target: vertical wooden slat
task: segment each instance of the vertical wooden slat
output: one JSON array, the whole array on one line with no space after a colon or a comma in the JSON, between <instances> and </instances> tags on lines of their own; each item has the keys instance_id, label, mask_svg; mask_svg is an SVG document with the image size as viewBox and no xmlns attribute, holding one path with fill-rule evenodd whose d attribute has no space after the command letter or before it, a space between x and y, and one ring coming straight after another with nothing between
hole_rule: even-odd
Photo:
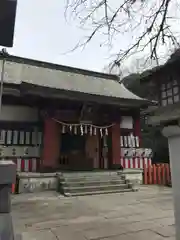
<instances>
[{"instance_id":1,"label":"vertical wooden slat","mask_svg":"<svg viewBox=\"0 0 180 240\"><path fill-rule=\"evenodd\" d=\"M11 193L14 194L15 192L15 184L13 182L11 189Z\"/></svg>"},{"instance_id":2,"label":"vertical wooden slat","mask_svg":"<svg viewBox=\"0 0 180 240\"><path fill-rule=\"evenodd\" d=\"M147 168L145 164L144 165L143 169L144 167L144 183L145 185L148 184L148 179L147 181L148 173Z\"/></svg>"},{"instance_id":3,"label":"vertical wooden slat","mask_svg":"<svg viewBox=\"0 0 180 240\"><path fill-rule=\"evenodd\" d=\"M149 165L144 162L143 166L144 172L144 184L161 184L166 185L170 183L171 183L171 176L170 165L168 164L157 164Z\"/></svg>"},{"instance_id":4,"label":"vertical wooden slat","mask_svg":"<svg viewBox=\"0 0 180 240\"><path fill-rule=\"evenodd\" d=\"M154 163L152 167L153 179L153 184L157 184L157 169Z\"/></svg>"},{"instance_id":5,"label":"vertical wooden slat","mask_svg":"<svg viewBox=\"0 0 180 240\"><path fill-rule=\"evenodd\" d=\"M151 166L148 166L148 183L151 184L152 184L152 170Z\"/></svg>"},{"instance_id":6,"label":"vertical wooden slat","mask_svg":"<svg viewBox=\"0 0 180 240\"><path fill-rule=\"evenodd\" d=\"M24 158L21 158L21 165L20 165L21 167L21 171L24 172L25 172L25 162Z\"/></svg>"},{"instance_id":7,"label":"vertical wooden slat","mask_svg":"<svg viewBox=\"0 0 180 240\"><path fill-rule=\"evenodd\" d=\"M161 184L161 170L160 166L157 166L157 184Z\"/></svg>"},{"instance_id":8,"label":"vertical wooden slat","mask_svg":"<svg viewBox=\"0 0 180 240\"><path fill-rule=\"evenodd\" d=\"M163 163L161 166L161 180L162 178L161 182L164 186L166 184L165 177L165 167Z\"/></svg>"}]
</instances>

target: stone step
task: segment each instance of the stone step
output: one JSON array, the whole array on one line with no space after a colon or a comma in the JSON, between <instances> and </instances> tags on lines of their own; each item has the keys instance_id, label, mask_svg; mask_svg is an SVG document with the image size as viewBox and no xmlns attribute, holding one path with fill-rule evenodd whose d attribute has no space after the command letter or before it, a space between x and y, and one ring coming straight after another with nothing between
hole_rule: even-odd
<instances>
[{"instance_id":1,"label":"stone step","mask_svg":"<svg viewBox=\"0 0 180 240\"><path fill-rule=\"evenodd\" d=\"M127 189L129 188L129 185L127 184L117 184L115 185L103 185L87 186L83 186L73 187L71 186L67 187L63 187L64 193L71 193L69 194L73 193L88 192L105 191L110 191L117 190L115 191Z\"/></svg>"},{"instance_id":2,"label":"stone step","mask_svg":"<svg viewBox=\"0 0 180 240\"><path fill-rule=\"evenodd\" d=\"M125 180L119 179L110 179L104 180L106 179L100 179L96 180L92 179L91 181L82 181L82 179L79 181L68 181L68 180L61 182L62 186L64 187L69 186L73 187L80 186L80 187L87 186L92 186L109 185L115 185L124 184L125 182Z\"/></svg>"},{"instance_id":3,"label":"stone step","mask_svg":"<svg viewBox=\"0 0 180 240\"><path fill-rule=\"evenodd\" d=\"M75 172L71 171L73 172L65 172L59 173L66 177L71 177L76 176L81 177L86 176L84 177L89 176L110 176L117 175L117 173L121 172L119 171L76 171L78 172L74 171Z\"/></svg>"},{"instance_id":4,"label":"stone step","mask_svg":"<svg viewBox=\"0 0 180 240\"><path fill-rule=\"evenodd\" d=\"M85 182L94 181L102 181L117 180L117 181L120 180L124 180L125 178L126 177L122 175L119 175L115 176L90 176L84 177L86 176L80 177L65 177L63 176L58 178L62 181L71 182L83 182L87 181Z\"/></svg>"},{"instance_id":5,"label":"stone step","mask_svg":"<svg viewBox=\"0 0 180 240\"><path fill-rule=\"evenodd\" d=\"M67 197L76 196L80 196L93 195L108 194L122 193L127 192L131 192L134 190L130 188L126 189L121 189L109 190L93 191L93 192L91 191L87 192L89 191L83 192L67 193L63 194Z\"/></svg>"},{"instance_id":6,"label":"stone step","mask_svg":"<svg viewBox=\"0 0 180 240\"><path fill-rule=\"evenodd\" d=\"M86 174L85 173L81 174L75 173L69 174L65 173L59 174L59 178L65 178L70 179L83 178L81 179L86 178L116 178L121 176L125 174L122 173L118 174L119 173L115 172L113 174L111 173L101 174L98 172L94 173L96 172L92 172L90 175L90 173Z\"/></svg>"},{"instance_id":7,"label":"stone step","mask_svg":"<svg viewBox=\"0 0 180 240\"><path fill-rule=\"evenodd\" d=\"M66 196L91 195L96 194L125 192L132 191L134 190L132 184L126 182L126 180L125 176L123 172L111 171L100 172L96 171L98 172L91 172L65 173L59 174L58 177L60 185L59 186L59 191L65 195Z\"/></svg>"}]
</instances>

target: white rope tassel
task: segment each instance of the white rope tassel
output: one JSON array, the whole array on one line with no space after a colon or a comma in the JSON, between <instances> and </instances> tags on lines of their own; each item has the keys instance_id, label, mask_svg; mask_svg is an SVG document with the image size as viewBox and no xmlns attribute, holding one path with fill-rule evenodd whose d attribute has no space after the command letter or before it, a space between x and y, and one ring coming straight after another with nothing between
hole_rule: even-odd
<instances>
[{"instance_id":1,"label":"white rope tassel","mask_svg":"<svg viewBox=\"0 0 180 240\"><path fill-rule=\"evenodd\" d=\"M92 137L93 130L92 126L90 126L90 134Z\"/></svg>"},{"instance_id":2,"label":"white rope tassel","mask_svg":"<svg viewBox=\"0 0 180 240\"><path fill-rule=\"evenodd\" d=\"M83 126L81 125L80 127L81 135L83 135Z\"/></svg>"},{"instance_id":3,"label":"white rope tassel","mask_svg":"<svg viewBox=\"0 0 180 240\"><path fill-rule=\"evenodd\" d=\"M69 126L70 131L72 131L72 125Z\"/></svg>"},{"instance_id":4,"label":"white rope tassel","mask_svg":"<svg viewBox=\"0 0 180 240\"><path fill-rule=\"evenodd\" d=\"M108 136L108 129L106 127L105 131L105 135Z\"/></svg>"},{"instance_id":5,"label":"white rope tassel","mask_svg":"<svg viewBox=\"0 0 180 240\"><path fill-rule=\"evenodd\" d=\"M102 127L101 129L100 127L100 133L101 139L103 136Z\"/></svg>"},{"instance_id":6,"label":"white rope tassel","mask_svg":"<svg viewBox=\"0 0 180 240\"><path fill-rule=\"evenodd\" d=\"M88 129L86 124L85 126L85 133L86 135L88 133Z\"/></svg>"},{"instance_id":7,"label":"white rope tassel","mask_svg":"<svg viewBox=\"0 0 180 240\"><path fill-rule=\"evenodd\" d=\"M77 135L77 126L75 126L74 129L74 134Z\"/></svg>"},{"instance_id":8,"label":"white rope tassel","mask_svg":"<svg viewBox=\"0 0 180 240\"><path fill-rule=\"evenodd\" d=\"M94 129L94 135L96 135L97 131L96 126Z\"/></svg>"},{"instance_id":9,"label":"white rope tassel","mask_svg":"<svg viewBox=\"0 0 180 240\"><path fill-rule=\"evenodd\" d=\"M69 124L58 120L54 118L51 119L58 123L60 123L60 124L68 127L68 126L72 125L76 125L77 126L78 125L79 126L82 124L73 123L75 124ZM106 126L101 126L104 128L109 128L113 126L114 126L114 124L111 124ZM95 128L101 128L99 126L91 125Z\"/></svg>"},{"instance_id":10,"label":"white rope tassel","mask_svg":"<svg viewBox=\"0 0 180 240\"><path fill-rule=\"evenodd\" d=\"M65 127L66 126L62 125L62 132L64 135L65 131Z\"/></svg>"}]
</instances>

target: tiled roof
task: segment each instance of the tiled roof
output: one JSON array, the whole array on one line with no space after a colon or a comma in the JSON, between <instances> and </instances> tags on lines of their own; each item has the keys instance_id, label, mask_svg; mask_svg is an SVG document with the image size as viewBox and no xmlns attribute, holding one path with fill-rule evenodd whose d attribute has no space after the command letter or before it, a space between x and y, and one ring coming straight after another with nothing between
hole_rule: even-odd
<instances>
[{"instance_id":1,"label":"tiled roof","mask_svg":"<svg viewBox=\"0 0 180 240\"><path fill-rule=\"evenodd\" d=\"M73 71L69 70L64 71L60 68L53 68L41 65L41 66L33 64L33 65L21 62L18 62L6 60L5 65L5 71L4 82L13 84L17 84L26 83L49 88L75 92L79 92L94 95L96 95L121 99L136 100L141 101L146 100L137 96L124 87L124 85L119 83L117 76L110 75L106 77L106 74L100 73L94 74L89 71L87 75L85 70L79 71Z\"/></svg>"},{"instance_id":2,"label":"tiled roof","mask_svg":"<svg viewBox=\"0 0 180 240\"><path fill-rule=\"evenodd\" d=\"M180 60L180 49L177 50L177 51L173 53L170 57L164 64L160 65L157 66L147 70L141 73L140 77L142 84L143 82L144 81L148 81L151 76L155 73L162 71L167 67L172 66L174 64L179 64Z\"/></svg>"}]
</instances>

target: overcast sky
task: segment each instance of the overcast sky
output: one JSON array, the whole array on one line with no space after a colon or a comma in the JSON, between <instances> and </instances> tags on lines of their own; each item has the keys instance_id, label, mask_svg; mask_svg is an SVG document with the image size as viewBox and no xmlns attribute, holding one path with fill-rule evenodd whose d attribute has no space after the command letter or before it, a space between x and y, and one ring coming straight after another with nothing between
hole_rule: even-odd
<instances>
[{"instance_id":1,"label":"overcast sky","mask_svg":"<svg viewBox=\"0 0 180 240\"><path fill-rule=\"evenodd\" d=\"M108 49L100 46L102 41L102 36L98 36L93 40L89 44L84 51L77 50L68 54L67 52L73 48L77 43L81 39L88 34L79 28L77 23L75 21L70 23L65 21L64 14L64 2L67 0L18 0L17 16L16 20L15 35L14 47L7 50L14 55L56 63L82 68L101 71L104 67L110 61L109 57L110 53ZM121 38L119 42L119 39L114 46L114 50L119 49L119 43L122 46L128 43L131 39L127 39Z\"/></svg>"},{"instance_id":2,"label":"overcast sky","mask_svg":"<svg viewBox=\"0 0 180 240\"><path fill-rule=\"evenodd\" d=\"M44 61L53 62L65 65L101 71L106 63L109 61L108 57L108 53L106 49L100 47L100 42L96 40L91 42L84 51L78 50L69 54L65 54L74 47L77 43L86 33L79 29L76 23L66 23L64 16L64 0L18 0L17 16L16 20L15 35L14 47L7 50L14 55L41 60Z\"/></svg>"}]
</instances>

